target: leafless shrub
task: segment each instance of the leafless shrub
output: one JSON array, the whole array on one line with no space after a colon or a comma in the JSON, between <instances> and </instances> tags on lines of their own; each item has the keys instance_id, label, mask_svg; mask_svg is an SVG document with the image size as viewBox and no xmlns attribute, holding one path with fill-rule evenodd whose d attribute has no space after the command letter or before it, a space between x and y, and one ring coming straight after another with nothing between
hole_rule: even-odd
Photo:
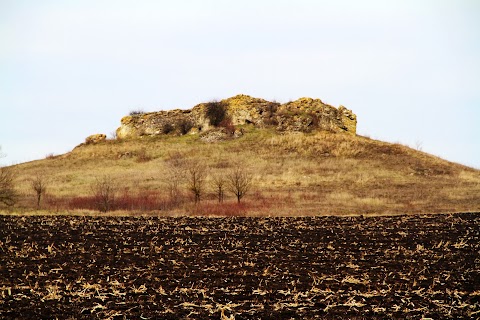
<instances>
[{"instance_id":1,"label":"leafless shrub","mask_svg":"<svg viewBox=\"0 0 480 320\"><path fill-rule=\"evenodd\" d=\"M250 188L252 181L252 177L242 166L238 166L234 169L226 176L227 182L227 186L230 191L235 194L238 204L241 200L243 198Z\"/></svg>"},{"instance_id":2,"label":"leafless shrub","mask_svg":"<svg viewBox=\"0 0 480 320\"><path fill-rule=\"evenodd\" d=\"M174 127L170 122L165 122L167 123L164 123L161 130L163 134L168 134L174 131L175 128Z\"/></svg>"},{"instance_id":3,"label":"leafless shrub","mask_svg":"<svg viewBox=\"0 0 480 320\"><path fill-rule=\"evenodd\" d=\"M269 117L264 119L263 122L265 125L270 126L277 126L279 123L277 117L272 115L272 116Z\"/></svg>"},{"instance_id":4,"label":"leafless shrub","mask_svg":"<svg viewBox=\"0 0 480 320\"><path fill-rule=\"evenodd\" d=\"M32 189L35 193L36 197L37 208L40 208L40 205L42 197L43 196L45 195L47 188L47 183L46 179L42 176L41 175L37 175L36 177L32 179L30 185Z\"/></svg>"},{"instance_id":5,"label":"leafless shrub","mask_svg":"<svg viewBox=\"0 0 480 320\"><path fill-rule=\"evenodd\" d=\"M168 166L182 166L185 164L185 160L187 157L187 155L183 152L181 152L177 150L173 151L171 151L166 154L165 160Z\"/></svg>"},{"instance_id":6,"label":"leafless shrub","mask_svg":"<svg viewBox=\"0 0 480 320\"><path fill-rule=\"evenodd\" d=\"M219 203L206 202L195 205L191 210L190 214L194 216L221 216L226 217L243 216L247 216L249 208L248 204L242 203L235 203L229 202Z\"/></svg>"},{"instance_id":7,"label":"leafless shrub","mask_svg":"<svg viewBox=\"0 0 480 320\"><path fill-rule=\"evenodd\" d=\"M104 212L108 212L114 208L115 195L116 191L116 186L113 179L108 176L104 176L104 177L96 179L95 183L91 187L92 193L95 199L96 204L99 211Z\"/></svg>"},{"instance_id":8,"label":"leafless shrub","mask_svg":"<svg viewBox=\"0 0 480 320\"><path fill-rule=\"evenodd\" d=\"M202 195L204 191L205 180L207 172L206 167L202 164L192 160L192 161L187 164L187 171L188 179L187 177L188 190L193 194L195 203L200 202Z\"/></svg>"},{"instance_id":9,"label":"leafless shrub","mask_svg":"<svg viewBox=\"0 0 480 320\"><path fill-rule=\"evenodd\" d=\"M235 129L236 129L230 117L225 117L218 125L219 127L223 127L226 131L227 134L232 135L235 133Z\"/></svg>"},{"instance_id":10,"label":"leafless shrub","mask_svg":"<svg viewBox=\"0 0 480 320\"><path fill-rule=\"evenodd\" d=\"M140 109L136 109L138 110L133 110L129 112L129 115L132 116L137 116L145 114L145 111L144 111Z\"/></svg>"},{"instance_id":11,"label":"leafless shrub","mask_svg":"<svg viewBox=\"0 0 480 320\"><path fill-rule=\"evenodd\" d=\"M181 187L184 183L185 179L185 159L182 154L177 152L169 155L167 159L166 167L166 171L164 173L164 180L167 186L168 191L170 198L171 203L179 204L181 197Z\"/></svg>"},{"instance_id":12,"label":"leafless shrub","mask_svg":"<svg viewBox=\"0 0 480 320\"><path fill-rule=\"evenodd\" d=\"M110 139L111 140L116 140L117 138L117 133L116 131L112 131L113 132L110 132L109 140Z\"/></svg>"},{"instance_id":13,"label":"leafless shrub","mask_svg":"<svg viewBox=\"0 0 480 320\"><path fill-rule=\"evenodd\" d=\"M225 103L216 101L211 101L213 102L208 102L206 105L206 117L209 119L210 125L217 126L219 126L221 122L225 119L226 113L226 107Z\"/></svg>"},{"instance_id":14,"label":"leafless shrub","mask_svg":"<svg viewBox=\"0 0 480 320\"><path fill-rule=\"evenodd\" d=\"M423 149L423 142L419 140L418 139L415 143L415 149L419 151L422 151Z\"/></svg>"},{"instance_id":15,"label":"leafless shrub","mask_svg":"<svg viewBox=\"0 0 480 320\"><path fill-rule=\"evenodd\" d=\"M221 203L224 201L224 197L225 189L227 181L225 177L221 174L217 174L212 176L212 180L211 183L216 195L218 202Z\"/></svg>"},{"instance_id":16,"label":"leafless shrub","mask_svg":"<svg viewBox=\"0 0 480 320\"><path fill-rule=\"evenodd\" d=\"M12 169L4 167L0 167L0 203L1 203L7 206L12 206L16 203L17 195L14 186L14 181L15 175Z\"/></svg>"},{"instance_id":17,"label":"leafless shrub","mask_svg":"<svg viewBox=\"0 0 480 320\"><path fill-rule=\"evenodd\" d=\"M54 153L50 153L46 155L45 158L45 159L49 159L50 160L55 158L56 156L55 157Z\"/></svg>"},{"instance_id":18,"label":"leafless shrub","mask_svg":"<svg viewBox=\"0 0 480 320\"><path fill-rule=\"evenodd\" d=\"M152 158L147 152L146 148L141 148L136 154L136 161L139 162L147 162L151 160L152 160Z\"/></svg>"},{"instance_id":19,"label":"leafless shrub","mask_svg":"<svg viewBox=\"0 0 480 320\"><path fill-rule=\"evenodd\" d=\"M193 122L188 119L180 119L179 121L178 119L177 126L179 131L181 135L184 135L188 133L193 126Z\"/></svg>"}]
</instances>

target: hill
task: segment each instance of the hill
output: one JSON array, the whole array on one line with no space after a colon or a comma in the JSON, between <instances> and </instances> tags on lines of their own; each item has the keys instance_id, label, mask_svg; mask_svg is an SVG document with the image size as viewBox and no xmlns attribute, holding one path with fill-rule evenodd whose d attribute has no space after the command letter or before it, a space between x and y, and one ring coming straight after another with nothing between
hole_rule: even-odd
<instances>
[{"instance_id":1,"label":"hill","mask_svg":"<svg viewBox=\"0 0 480 320\"><path fill-rule=\"evenodd\" d=\"M312 215L362 214L366 215L480 211L480 171L447 161L403 145L387 143L356 135L347 130L327 131L320 127L315 130L278 130L278 122L273 125L259 125L254 120L225 126L215 126L196 134L180 134L174 130L162 134L144 135L115 140L97 139L80 145L69 153L15 166L16 184L19 200L14 211L28 211L36 208L37 202L31 179L39 179L47 183L47 191L39 206L45 210L56 212L83 212L87 210L113 210L119 214L137 213L223 215ZM218 182L229 178L235 172L247 178L249 186L239 204L235 194L229 190L227 180L222 186ZM102 204L102 187L111 187L110 193ZM224 192L224 201L219 203L219 185ZM210 139L213 133L222 133L219 139ZM133 117L145 117L144 113L129 118L130 124Z\"/></svg>"}]
</instances>

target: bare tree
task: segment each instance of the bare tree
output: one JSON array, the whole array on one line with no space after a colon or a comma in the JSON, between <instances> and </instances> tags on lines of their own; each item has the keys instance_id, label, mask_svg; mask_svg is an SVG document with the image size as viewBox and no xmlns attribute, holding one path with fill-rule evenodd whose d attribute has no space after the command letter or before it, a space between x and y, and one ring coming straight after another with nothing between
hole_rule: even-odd
<instances>
[{"instance_id":1,"label":"bare tree","mask_svg":"<svg viewBox=\"0 0 480 320\"><path fill-rule=\"evenodd\" d=\"M12 169L0 166L0 203L8 206L12 206L16 203L17 197L14 187L14 181L15 175ZM5 156L1 151L1 145L0 147L0 158L3 158Z\"/></svg>"},{"instance_id":2,"label":"bare tree","mask_svg":"<svg viewBox=\"0 0 480 320\"><path fill-rule=\"evenodd\" d=\"M91 187L93 195L95 198L98 209L103 212L107 212L113 209L114 205L116 189L116 186L113 179L108 176L104 176L104 177L96 179L95 183Z\"/></svg>"},{"instance_id":3,"label":"bare tree","mask_svg":"<svg viewBox=\"0 0 480 320\"><path fill-rule=\"evenodd\" d=\"M237 166L237 168L233 169L227 176L227 186L230 191L235 194L235 195L239 204L241 200L248 191L251 185L252 180L252 176L243 168L241 166Z\"/></svg>"},{"instance_id":4,"label":"bare tree","mask_svg":"<svg viewBox=\"0 0 480 320\"><path fill-rule=\"evenodd\" d=\"M167 186L170 198L171 204L178 204L180 200L181 193L180 191L181 187L184 183L185 179L185 161L183 157L180 153L172 153L167 161L166 166L167 167L164 176L165 182Z\"/></svg>"},{"instance_id":5,"label":"bare tree","mask_svg":"<svg viewBox=\"0 0 480 320\"><path fill-rule=\"evenodd\" d=\"M419 140L418 139L415 143L415 149L419 151L422 151L423 147L423 142Z\"/></svg>"},{"instance_id":6,"label":"bare tree","mask_svg":"<svg viewBox=\"0 0 480 320\"><path fill-rule=\"evenodd\" d=\"M193 194L195 203L200 202L203 191L204 193L205 180L207 172L206 167L202 164L194 160L192 160L187 166L187 171L188 177L187 181L188 185L188 190Z\"/></svg>"},{"instance_id":7,"label":"bare tree","mask_svg":"<svg viewBox=\"0 0 480 320\"><path fill-rule=\"evenodd\" d=\"M219 203L222 203L224 200L224 196L225 188L227 180L226 179L223 175L218 174L213 176L212 177L212 185L215 190L216 195Z\"/></svg>"},{"instance_id":8,"label":"bare tree","mask_svg":"<svg viewBox=\"0 0 480 320\"><path fill-rule=\"evenodd\" d=\"M14 187L14 181L15 175L13 171L9 168L4 167L0 167L0 203L8 206L12 206L16 203L17 197Z\"/></svg>"},{"instance_id":9,"label":"bare tree","mask_svg":"<svg viewBox=\"0 0 480 320\"><path fill-rule=\"evenodd\" d=\"M41 175L37 175L34 179L31 180L31 187L35 193L36 195L37 204L37 208L40 208L41 198L45 195L47 187L47 183L45 178Z\"/></svg>"},{"instance_id":10,"label":"bare tree","mask_svg":"<svg viewBox=\"0 0 480 320\"><path fill-rule=\"evenodd\" d=\"M180 188L183 183L184 177L184 173L182 170L181 172L179 168L169 168L166 174L165 179L167 186L170 199L172 203L178 203L181 195Z\"/></svg>"}]
</instances>

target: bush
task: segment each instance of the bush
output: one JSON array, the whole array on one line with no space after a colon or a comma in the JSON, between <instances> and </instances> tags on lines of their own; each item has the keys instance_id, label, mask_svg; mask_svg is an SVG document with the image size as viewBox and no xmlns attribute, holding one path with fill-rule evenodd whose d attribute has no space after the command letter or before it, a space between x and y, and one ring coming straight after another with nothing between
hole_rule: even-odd
<instances>
[{"instance_id":1,"label":"bush","mask_svg":"<svg viewBox=\"0 0 480 320\"><path fill-rule=\"evenodd\" d=\"M165 123L164 124L162 128L162 133L164 134L168 134L174 131L174 127L171 123L167 122Z\"/></svg>"},{"instance_id":2,"label":"bush","mask_svg":"<svg viewBox=\"0 0 480 320\"><path fill-rule=\"evenodd\" d=\"M105 175L102 179L97 179L93 185L91 186L93 198L95 199L96 207L99 211L103 212L107 212L114 209L114 205L116 189L116 185L111 177Z\"/></svg>"},{"instance_id":3,"label":"bush","mask_svg":"<svg viewBox=\"0 0 480 320\"><path fill-rule=\"evenodd\" d=\"M265 118L263 121L265 125L270 126L278 126L279 123L277 118L275 117L277 116L272 116L268 118Z\"/></svg>"},{"instance_id":4,"label":"bush","mask_svg":"<svg viewBox=\"0 0 480 320\"><path fill-rule=\"evenodd\" d=\"M16 203L17 197L14 187L14 180L15 176L12 170L4 167L0 167L0 203L8 206L12 206Z\"/></svg>"},{"instance_id":5,"label":"bush","mask_svg":"<svg viewBox=\"0 0 480 320\"><path fill-rule=\"evenodd\" d=\"M110 211L118 210L135 211L144 211L167 210L175 209L178 205L178 202L173 202L167 197L153 191L142 190L135 194L130 194L126 191L121 195L115 198L115 201L110 208ZM77 209L98 210L98 198L95 196L77 196L69 200L67 207L73 210Z\"/></svg>"},{"instance_id":6,"label":"bush","mask_svg":"<svg viewBox=\"0 0 480 320\"><path fill-rule=\"evenodd\" d=\"M153 159L152 158L148 153L147 154L146 148L141 148L136 154L136 161L141 163L142 162L147 162Z\"/></svg>"},{"instance_id":7,"label":"bush","mask_svg":"<svg viewBox=\"0 0 480 320\"><path fill-rule=\"evenodd\" d=\"M181 191L183 187L186 180L186 163L185 154L175 151L167 154L165 160L165 169L162 173L163 176L162 179L164 181L169 197L169 201L175 206L180 204L184 200L184 196Z\"/></svg>"},{"instance_id":8,"label":"bush","mask_svg":"<svg viewBox=\"0 0 480 320\"><path fill-rule=\"evenodd\" d=\"M221 127L225 128L227 134L233 135L235 132L235 126L234 126L232 121L230 117L225 117L219 124L218 126Z\"/></svg>"},{"instance_id":9,"label":"bush","mask_svg":"<svg viewBox=\"0 0 480 320\"><path fill-rule=\"evenodd\" d=\"M153 191L145 190L141 190L136 194L132 195L125 191L121 196L117 198L115 204L115 208L121 210L130 210L147 211L162 210L169 209L173 207L169 202L167 198L166 200L157 193Z\"/></svg>"},{"instance_id":10,"label":"bush","mask_svg":"<svg viewBox=\"0 0 480 320\"><path fill-rule=\"evenodd\" d=\"M188 133L193 126L193 122L187 119L181 119L177 121L177 126L180 132L180 134L184 135Z\"/></svg>"},{"instance_id":11,"label":"bush","mask_svg":"<svg viewBox=\"0 0 480 320\"><path fill-rule=\"evenodd\" d=\"M129 115L132 116L137 116L145 114L145 111L141 110L134 110L130 111Z\"/></svg>"},{"instance_id":12,"label":"bush","mask_svg":"<svg viewBox=\"0 0 480 320\"><path fill-rule=\"evenodd\" d=\"M187 209L191 215L208 216L219 216L228 217L243 216L247 216L248 208L247 204L241 203L206 203L202 204L197 204L196 206L188 208Z\"/></svg>"},{"instance_id":13,"label":"bush","mask_svg":"<svg viewBox=\"0 0 480 320\"><path fill-rule=\"evenodd\" d=\"M68 203L68 208L71 209L81 209L92 210L97 210L97 198L93 196L78 196L70 199ZM49 199L47 202L50 207L52 206L56 206L57 204L57 199Z\"/></svg>"},{"instance_id":14,"label":"bush","mask_svg":"<svg viewBox=\"0 0 480 320\"><path fill-rule=\"evenodd\" d=\"M226 115L226 107L225 103L221 102L214 101L206 104L206 116L209 120L210 125L217 126L219 126L221 122L225 119Z\"/></svg>"}]
</instances>

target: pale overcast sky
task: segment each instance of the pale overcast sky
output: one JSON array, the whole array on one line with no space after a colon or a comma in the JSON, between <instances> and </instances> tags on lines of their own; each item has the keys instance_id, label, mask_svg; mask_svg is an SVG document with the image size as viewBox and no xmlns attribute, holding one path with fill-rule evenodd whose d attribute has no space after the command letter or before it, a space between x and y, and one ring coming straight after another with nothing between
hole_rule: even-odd
<instances>
[{"instance_id":1,"label":"pale overcast sky","mask_svg":"<svg viewBox=\"0 0 480 320\"><path fill-rule=\"evenodd\" d=\"M419 142L424 151L480 169L480 1L476 0L391 0L294 0L222 0L129 1L115 0L0 0L0 144L7 157L0 160L3 165L43 158L50 153L58 154L70 151L90 134L101 133L110 134L119 126L121 117L136 109L148 111L191 107L198 103L213 99L223 99L240 93L285 102L305 96L317 98L335 106L344 105L358 115L358 132L376 139L407 144L413 147Z\"/></svg>"}]
</instances>

